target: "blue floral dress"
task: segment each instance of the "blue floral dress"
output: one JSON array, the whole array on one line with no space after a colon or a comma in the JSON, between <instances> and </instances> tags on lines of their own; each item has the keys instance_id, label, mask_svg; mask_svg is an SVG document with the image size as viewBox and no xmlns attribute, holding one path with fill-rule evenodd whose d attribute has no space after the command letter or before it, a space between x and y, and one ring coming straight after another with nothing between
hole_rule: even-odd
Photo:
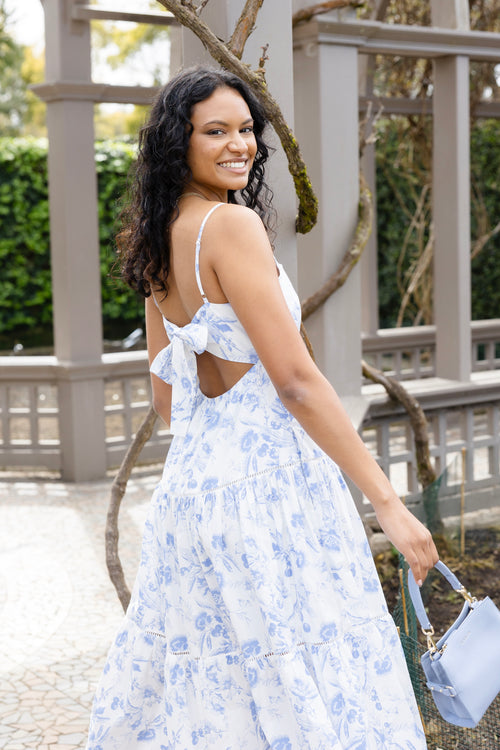
<instances>
[{"instance_id":1,"label":"blue floral dress","mask_svg":"<svg viewBox=\"0 0 500 750\"><path fill-rule=\"evenodd\" d=\"M199 272L200 241L205 222L217 205L212 208L200 228L196 250L196 276L204 304L184 328L164 321L170 343L155 359L150 370L172 385L172 441L161 481L154 493L144 533L141 563L128 612L111 650L95 697L87 750L422 750L426 744L397 633L387 609L360 518L338 467L309 437L282 404L247 335L229 304L213 304L205 298ZM254 364L244 376L225 394L209 399L199 390L195 354L207 350L224 359ZM296 323L300 325L300 303L283 268L278 264L282 291Z\"/></svg>"}]
</instances>

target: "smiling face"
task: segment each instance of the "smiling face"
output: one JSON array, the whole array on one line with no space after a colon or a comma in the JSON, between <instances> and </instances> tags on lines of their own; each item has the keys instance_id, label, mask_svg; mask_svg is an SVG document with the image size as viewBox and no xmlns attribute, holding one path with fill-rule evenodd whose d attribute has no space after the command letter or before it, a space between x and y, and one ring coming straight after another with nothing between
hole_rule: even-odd
<instances>
[{"instance_id":1,"label":"smiling face","mask_svg":"<svg viewBox=\"0 0 500 750\"><path fill-rule=\"evenodd\" d=\"M193 129L190 137L186 160L193 176L186 188L196 188L209 197L227 201L227 190L241 190L247 185L249 173L256 155L257 147L255 136L253 132L253 122L248 105L240 94L234 89L227 87L219 87L207 99L194 105L190 119Z\"/></svg>"}]
</instances>

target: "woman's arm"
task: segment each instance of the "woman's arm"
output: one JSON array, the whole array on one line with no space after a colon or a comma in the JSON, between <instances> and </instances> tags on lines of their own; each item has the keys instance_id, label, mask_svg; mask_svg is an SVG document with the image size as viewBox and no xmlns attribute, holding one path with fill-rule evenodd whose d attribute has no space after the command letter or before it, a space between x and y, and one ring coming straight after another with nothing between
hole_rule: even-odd
<instances>
[{"instance_id":1,"label":"woman's arm","mask_svg":"<svg viewBox=\"0 0 500 750\"><path fill-rule=\"evenodd\" d=\"M161 314L156 306L152 297L146 298L145 308L147 344L149 364L151 366L152 362L159 352L169 344ZM151 372L152 398L153 408L166 424L170 425L171 407L171 399L172 387Z\"/></svg>"},{"instance_id":2,"label":"woman's arm","mask_svg":"<svg viewBox=\"0 0 500 750\"><path fill-rule=\"evenodd\" d=\"M405 507L354 428L334 389L318 369L310 357L289 311L281 290L270 245L262 222L254 212L241 206L229 205L218 210L207 227L211 265L227 298L248 334L283 403L313 439L355 483L372 503L382 529L408 561L417 581L424 580L428 571L439 557L429 532Z\"/></svg>"}]
</instances>

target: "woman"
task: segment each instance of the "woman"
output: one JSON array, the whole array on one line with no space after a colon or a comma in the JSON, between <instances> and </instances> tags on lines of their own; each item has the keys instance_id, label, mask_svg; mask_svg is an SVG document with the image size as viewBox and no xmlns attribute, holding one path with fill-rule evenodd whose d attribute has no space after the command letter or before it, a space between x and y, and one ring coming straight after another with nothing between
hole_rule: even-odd
<instances>
[{"instance_id":1,"label":"woman","mask_svg":"<svg viewBox=\"0 0 500 750\"><path fill-rule=\"evenodd\" d=\"M154 405L174 434L160 485L155 491L146 525L140 569L125 622L113 646L95 700L88 747L93 750L214 748L218 750L330 750L343 748L420 749L426 746L398 637L385 604L363 528L338 466L349 475L372 503L382 528L410 565L420 583L438 558L430 534L405 508L350 423L334 391L310 358L300 336L300 304L283 268L275 262L266 229L270 205L262 169L269 153L262 138L266 123L261 106L242 81L227 73L198 67L179 74L160 92L140 139L140 156L130 222L121 239L124 278L146 297L146 321Z\"/></svg>"}]
</instances>

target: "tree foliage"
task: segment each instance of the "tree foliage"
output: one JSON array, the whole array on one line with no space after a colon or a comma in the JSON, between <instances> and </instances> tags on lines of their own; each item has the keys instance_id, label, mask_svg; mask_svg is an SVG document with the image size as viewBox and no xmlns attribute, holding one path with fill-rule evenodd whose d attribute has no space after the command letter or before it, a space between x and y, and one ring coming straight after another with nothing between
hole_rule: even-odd
<instances>
[{"instance_id":1,"label":"tree foliage","mask_svg":"<svg viewBox=\"0 0 500 750\"><path fill-rule=\"evenodd\" d=\"M25 106L23 119L18 130L18 134L25 136L41 137L45 136L47 131L46 124L46 104L37 97L29 88L31 85L42 83L45 78L45 56L43 51L38 53L30 46L23 47L23 59L21 67L21 75L24 87Z\"/></svg>"},{"instance_id":2,"label":"tree foliage","mask_svg":"<svg viewBox=\"0 0 500 750\"><path fill-rule=\"evenodd\" d=\"M92 43L92 64L95 78L102 79L107 83L112 82L124 84L136 83L140 85L155 86L164 84L169 75L169 53L170 31L167 27L150 24L141 24L129 22L93 21L91 25ZM94 122L97 139L112 139L135 138L146 117L146 107L139 105L129 105L113 106L107 105L96 105L95 118ZM158 12L158 3L154 0L149 0L149 7Z\"/></svg>"},{"instance_id":3,"label":"tree foliage","mask_svg":"<svg viewBox=\"0 0 500 750\"><path fill-rule=\"evenodd\" d=\"M92 21L92 39L93 67L95 77L128 84L134 79L142 85L159 85L168 79L168 53L169 29L160 26L122 22ZM24 136L43 137L47 135L46 122L46 104L30 91L30 86L44 81L45 51L38 52L34 47L19 45L10 31L9 19L5 7L5 0L0 1L0 136ZM111 139L135 137L145 118L145 107L129 105L109 105L96 105L95 130L97 139ZM116 77L114 71L125 71L119 81ZM156 0L150 0L149 7L157 9Z\"/></svg>"},{"instance_id":4,"label":"tree foliage","mask_svg":"<svg viewBox=\"0 0 500 750\"><path fill-rule=\"evenodd\" d=\"M95 62L99 62L114 70L126 68L128 77L135 72L144 81L144 85L160 85L165 81L168 68L168 58L156 53L162 44L165 49L171 35L167 27L126 22L93 21L92 26L92 46ZM157 2L151 3L157 10Z\"/></svg>"},{"instance_id":5,"label":"tree foliage","mask_svg":"<svg viewBox=\"0 0 500 750\"><path fill-rule=\"evenodd\" d=\"M0 142L0 263L3 269L0 290L0 347L10 349L17 340L28 346L49 345L52 340L52 317L47 162L47 146L45 140L2 138ZM122 337L143 322L143 302L118 279L113 271L115 260L113 239L120 198L124 191L127 174L134 157L134 149L130 145L114 143L97 143L96 148L96 166L98 175L100 252L104 333L107 338Z\"/></svg>"},{"instance_id":6,"label":"tree foliage","mask_svg":"<svg viewBox=\"0 0 500 750\"><path fill-rule=\"evenodd\" d=\"M14 39L9 30L9 18L6 8L5 0L0 0L0 58L1 62L0 69L0 135L6 136L16 134L25 115L27 107L25 92L25 85L21 73L21 68L23 60L23 48Z\"/></svg>"}]
</instances>

